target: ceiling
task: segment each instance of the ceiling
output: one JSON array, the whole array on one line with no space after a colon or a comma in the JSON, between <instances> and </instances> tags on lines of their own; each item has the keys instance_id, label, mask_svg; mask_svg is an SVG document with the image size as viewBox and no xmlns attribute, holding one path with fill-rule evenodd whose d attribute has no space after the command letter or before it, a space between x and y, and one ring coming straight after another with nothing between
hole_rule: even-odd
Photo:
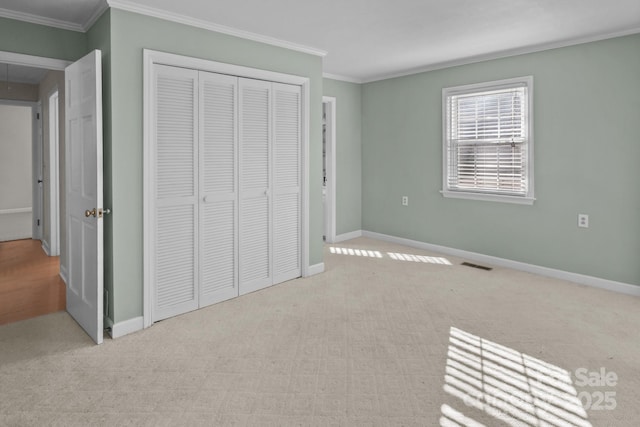
<instances>
[{"instance_id":1,"label":"ceiling","mask_svg":"<svg viewBox=\"0 0 640 427\"><path fill-rule=\"evenodd\" d=\"M359 82L365 82L415 72L628 34L640 33L640 0L338 0L268 0L78 0L2 0L0 15L82 31L86 31L107 6L138 12L273 43L315 53L324 53L324 71L327 75Z\"/></svg>"}]
</instances>

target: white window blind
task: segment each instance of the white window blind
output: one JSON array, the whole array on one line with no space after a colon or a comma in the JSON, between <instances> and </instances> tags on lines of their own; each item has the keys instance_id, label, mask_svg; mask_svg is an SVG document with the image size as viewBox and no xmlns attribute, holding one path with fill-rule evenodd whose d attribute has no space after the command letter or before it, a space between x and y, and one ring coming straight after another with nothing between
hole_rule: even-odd
<instances>
[{"instance_id":1,"label":"white window blind","mask_svg":"<svg viewBox=\"0 0 640 427\"><path fill-rule=\"evenodd\" d=\"M445 116L444 161L444 196L460 197L450 193L474 193L476 197L483 194L532 199L532 149L530 105L531 77L484 84L445 89L443 92Z\"/></svg>"}]
</instances>

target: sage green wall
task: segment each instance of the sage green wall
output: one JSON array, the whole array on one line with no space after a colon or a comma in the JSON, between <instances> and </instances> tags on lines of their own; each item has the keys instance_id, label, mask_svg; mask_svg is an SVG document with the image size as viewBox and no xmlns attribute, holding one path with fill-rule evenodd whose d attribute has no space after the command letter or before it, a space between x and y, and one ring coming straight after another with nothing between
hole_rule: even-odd
<instances>
[{"instance_id":1,"label":"sage green wall","mask_svg":"<svg viewBox=\"0 0 640 427\"><path fill-rule=\"evenodd\" d=\"M163 20L119 10L111 9L111 94L112 98L111 147L112 174L111 178L113 237L113 321L119 322L142 315L143 293L143 180L142 176L143 162L142 154L143 136L143 49L145 48L279 72L309 77L311 81L310 160L310 259L311 265L322 262L321 134L322 58Z\"/></svg>"},{"instance_id":2,"label":"sage green wall","mask_svg":"<svg viewBox=\"0 0 640 427\"><path fill-rule=\"evenodd\" d=\"M110 208L112 204L112 180L114 173L112 158L112 121L111 78L111 10L107 9L87 32L87 38L88 52L98 48L102 54L102 79L103 159L103 207ZM113 293L113 223L111 215L106 215L103 223L104 231L104 287L107 292L105 316L113 321L113 310L114 304Z\"/></svg>"},{"instance_id":3,"label":"sage green wall","mask_svg":"<svg viewBox=\"0 0 640 427\"><path fill-rule=\"evenodd\" d=\"M362 85L324 78L323 83L323 92L324 96L336 97L336 234L338 235L362 229L361 191L362 185L361 179L362 175L361 163L362 155L361 121L362 115Z\"/></svg>"},{"instance_id":4,"label":"sage green wall","mask_svg":"<svg viewBox=\"0 0 640 427\"><path fill-rule=\"evenodd\" d=\"M74 61L81 57L86 51L86 36L82 33L54 28L46 26L18 21L0 17L0 51L4 51L44 57Z\"/></svg>"},{"instance_id":5,"label":"sage green wall","mask_svg":"<svg viewBox=\"0 0 640 427\"><path fill-rule=\"evenodd\" d=\"M637 128L640 117L640 34L452 68L366 84L363 89L363 229L372 231L631 284L640 284L640 192L637 187L640 180L640 146ZM443 198L439 192L442 186L442 89L446 87L527 75L534 76L535 153L535 204L531 206ZM577 228L577 213L590 214L590 229ZM402 195L409 195L409 207L401 207Z\"/></svg>"}]
</instances>

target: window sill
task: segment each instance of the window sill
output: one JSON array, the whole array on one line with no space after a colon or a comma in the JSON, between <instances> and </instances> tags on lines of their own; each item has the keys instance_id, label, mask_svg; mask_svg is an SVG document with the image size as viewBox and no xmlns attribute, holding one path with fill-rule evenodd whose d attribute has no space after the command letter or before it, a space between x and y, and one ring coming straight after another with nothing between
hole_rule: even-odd
<instances>
[{"instance_id":1,"label":"window sill","mask_svg":"<svg viewBox=\"0 0 640 427\"><path fill-rule=\"evenodd\" d=\"M449 198L463 199L485 201L519 204L524 205L533 205L535 198L531 197L526 197L514 196L491 194L476 193L457 191L448 191L444 190L440 192L444 197Z\"/></svg>"}]
</instances>

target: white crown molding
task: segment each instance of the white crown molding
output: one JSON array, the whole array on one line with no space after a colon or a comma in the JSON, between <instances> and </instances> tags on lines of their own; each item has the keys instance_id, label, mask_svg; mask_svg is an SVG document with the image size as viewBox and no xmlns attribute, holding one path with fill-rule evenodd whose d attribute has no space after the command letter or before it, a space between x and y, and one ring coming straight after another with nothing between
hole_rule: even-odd
<instances>
[{"instance_id":1,"label":"white crown molding","mask_svg":"<svg viewBox=\"0 0 640 427\"><path fill-rule=\"evenodd\" d=\"M36 15L0 8L0 17L31 23L78 32L83 32L85 31L82 25L76 23L43 17Z\"/></svg>"},{"instance_id":2,"label":"white crown molding","mask_svg":"<svg viewBox=\"0 0 640 427\"><path fill-rule=\"evenodd\" d=\"M640 32L640 26L628 29L604 34L576 38L560 41L530 46L466 58L434 64L395 73L390 73L362 79L362 83L368 83L417 74L464 65L521 55L577 45L636 34Z\"/></svg>"},{"instance_id":3,"label":"white crown molding","mask_svg":"<svg viewBox=\"0 0 640 427\"><path fill-rule=\"evenodd\" d=\"M165 11L160 9L139 5L129 1L123 0L107 0L110 7L113 8L149 16L216 32L262 43L322 57L326 56L327 52L322 50L254 33L237 29L186 16Z\"/></svg>"},{"instance_id":4,"label":"white crown molding","mask_svg":"<svg viewBox=\"0 0 640 427\"><path fill-rule=\"evenodd\" d=\"M361 84L365 82L361 79L345 76L335 74L327 73L323 73L323 78L324 78L341 81L352 83Z\"/></svg>"},{"instance_id":5,"label":"white crown molding","mask_svg":"<svg viewBox=\"0 0 640 427\"><path fill-rule=\"evenodd\" d=\"M73 31L86 33L91 27L109 7L153 17L237 37L312 55L323 57L328 53L323 50L286 41L205 21L183 15L168 12L160 9L139 5L126 0L102 0L95 11L83 25L71 22L53 19L6 9L0 7L0 17Z\"/></svg>"},{"instance_id":6,"label":"white crown molding","mask_svg":"<svg viewBox=\"0 0 640 427\"><path fill-rule=\"evenodd\" d=\"M109 7L166 20L212 31L321 57L327 56L327 52L323 50L221 25L183 15L171 13L160 9L140 5L128 0L101 0L94 12L85 23L81 24L0 8L0 17L79 32L87 32ZM598 41L640 33L640 26L604 34L581 37L555 42L514 49L434 64L402 71L361 78L329 73L322 73L325 78L359 84L368 83L470 64L565 47Z\"/></svg>"}]
</instances>

